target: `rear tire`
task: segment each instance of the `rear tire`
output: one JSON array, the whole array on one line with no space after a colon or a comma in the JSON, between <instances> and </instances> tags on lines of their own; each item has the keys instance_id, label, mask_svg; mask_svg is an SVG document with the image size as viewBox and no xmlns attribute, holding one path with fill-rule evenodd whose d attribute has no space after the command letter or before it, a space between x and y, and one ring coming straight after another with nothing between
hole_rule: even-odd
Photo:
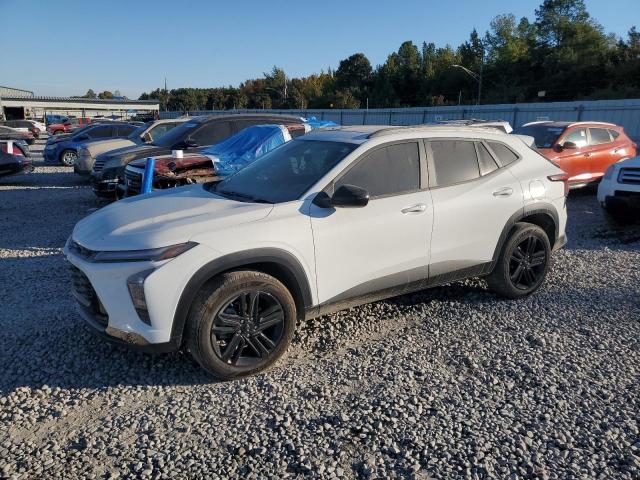
<instances>
[{"instance_id":1,"label":"rear tire","mask_svg":"<svg viewBox=\"0 0 640 480\"><path fill-rule=\"evenodd\" d=\"M258 271L237 271L227 273L215 278L206 285L195 300L187 321L186 343L191 355L207 372L220 379L227 380L256 373L270 367L284 355L292 340L296 322L296 305L291 294L283 284L273 277Z\"/></svg>"},{"instance_id":2,"label":"rear tire","mask_svg":"<svg viewBox=\"0 0 640 480\"><path fill-rule=\"evenodd\" d=\"M551 246L546 232L534 224L524 223L517 223L510 236L506 241L493 271L486 279L489 287L492 291L507 298L514 299L525 297L539 289L547 275L551 259Z\"/></svg>"}]
</instances>

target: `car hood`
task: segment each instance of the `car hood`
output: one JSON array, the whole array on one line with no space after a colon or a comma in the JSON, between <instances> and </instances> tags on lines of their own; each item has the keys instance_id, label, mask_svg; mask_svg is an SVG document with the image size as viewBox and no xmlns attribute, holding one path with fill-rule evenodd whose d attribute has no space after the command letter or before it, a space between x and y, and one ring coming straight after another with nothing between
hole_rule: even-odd
<instances>
[{"instance_id":1,"label":"car hood","mask_svg":"<svg viewBox=\"0 0 640 480\"><path fill-rule=\"evenodd\" d=\"M94 155L104 152L108 152L113 153L117 151L126 147L129 147L137 145L133 141L127 138L111 138L113 139L97 140L85 143L85 147Z\"/></svg>"},{"instance_id":2,"label":"car hood","mask_svg":"<svg viewBox=\"0 0 640 480\"><path fill-rule=\"evenodd\" d=\"M629 167L634 168L640 168L640 156L638 156L619 162L617 165L621 168L625 168Z\"/></svg>"},{"instance_id":3,"label":"car hood","mask_svg":"<svg viewBox=\"0 0 640 480\"><path fill-rule=\"evenodd\" d=\"M73 239L88 249L96 251L130 250L149 249L187 242L198 234L227 228L265 218L274 206L270 204L240 202L220 197L204 190L203 185L191 185L184 187L156 191L150 194L136 196L121 200L99 210L77 223L73 231Z\"/></svg>"}]
</instances>

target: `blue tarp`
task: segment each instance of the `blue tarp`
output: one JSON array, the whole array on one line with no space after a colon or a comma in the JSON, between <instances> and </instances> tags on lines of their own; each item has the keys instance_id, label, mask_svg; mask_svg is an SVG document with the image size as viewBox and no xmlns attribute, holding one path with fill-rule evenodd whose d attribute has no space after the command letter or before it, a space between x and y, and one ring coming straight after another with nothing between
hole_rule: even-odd
<instances>
[{"instance_id":1,"label":"blue tarp","mask_svg":"<svg viewBox=\"0 0 640 480\"><path fill-rule=\"evenodd\" d=\"M212 158L217 175L226 176L234 173L266 153L287 142L291 138L285 127L278 125L255 125L244 129L220 143L204 149L202 153Z\"/></svg>"},{"instance_id":2,"label":"blue tarp","mask_svg":"<svg viewBox=\"0 0 640 480\"><path fill-rule=\"evenodd\" d=\"M306 124L310 125L312 129L318 128L337 127L340 125L332 121L324 120L319 120L315 117L311 117L309 118L303 118L303 120Z\"/></svg>"}]
</instances>

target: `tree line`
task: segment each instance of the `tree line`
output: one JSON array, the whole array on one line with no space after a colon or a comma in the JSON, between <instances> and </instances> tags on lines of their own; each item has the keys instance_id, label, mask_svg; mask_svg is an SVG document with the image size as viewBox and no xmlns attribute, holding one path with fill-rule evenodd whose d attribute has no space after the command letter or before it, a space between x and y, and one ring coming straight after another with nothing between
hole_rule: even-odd
<instances>
[{"instance_id":1,"label":"tree line","mask_svg":"<svg viewBox=\"0 0 640 480\"><path fill-rule=\"evenodd\" d=\"M420 47L407 40L380 65L374 68L364 53L356 53L340 62L338 68L299 78L289 78L281 68L275 66L261 78L247 80L237 87L158 89L140 95L141 100L158 99L162 110L192 111L197 110L295 108L381 108L486 103L517 103L521 102L627 98L640 96L640 33L632 26L625 39L605 33L604 29L587 11L584 0L544 0L537 10L533 21L525 17L518 20L513 14L499 15L492 20L488 31L482 36L474 29L467 40L456 48L424 42ZM477 87L482 76L482 91Z\"/></svg>"}]
</instances>

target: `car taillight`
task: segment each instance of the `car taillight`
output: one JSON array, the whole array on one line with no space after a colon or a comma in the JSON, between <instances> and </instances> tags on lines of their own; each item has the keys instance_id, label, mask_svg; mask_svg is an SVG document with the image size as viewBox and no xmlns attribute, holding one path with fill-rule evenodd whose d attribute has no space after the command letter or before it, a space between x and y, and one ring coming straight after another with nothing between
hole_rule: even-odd
<instances>
[{"instance_id":1,"label":"car taillight","mask_svg":"<svg viewBox=\"0 0 640 480\"><path fill-rule=\"evenodd\" d=\"M548 176L547 179L553 182L564 182L564 195L568 197L569 189L569 176L567 173L563 172L558 174Z\"/></svg>"}]
</instances>

